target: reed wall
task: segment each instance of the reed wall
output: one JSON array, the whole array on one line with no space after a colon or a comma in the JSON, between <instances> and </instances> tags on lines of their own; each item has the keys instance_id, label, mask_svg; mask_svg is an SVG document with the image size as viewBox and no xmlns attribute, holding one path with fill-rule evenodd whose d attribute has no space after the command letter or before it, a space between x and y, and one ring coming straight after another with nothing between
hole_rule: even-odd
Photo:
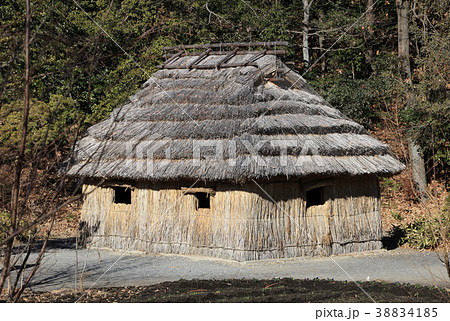
<instances>
[{"instance_id":1,"label":"reed wall","mask_svg":"<svg viewBox=\"0 0 450 321\"><path fill-rule=\"evenodd\" d=\"M116 249L129 249L155 253L171 253L217 257L241 261L302 256L320 256L378 249L381 247L381 224L378 181L376 177L329 179L320 184L323 188L324 204L306 208L306 190L314 186L315 182L280 182L253 184L235 186L218 183L214 188L215 194L211 196L210 209L196 209L196 196L183 189L181 183L138 183L133 186L131 194L131 204L114 204L114 187L89 184L84 185L85 198L81 220L87 224L91 245Z\"/></svg>"}]
</instances>

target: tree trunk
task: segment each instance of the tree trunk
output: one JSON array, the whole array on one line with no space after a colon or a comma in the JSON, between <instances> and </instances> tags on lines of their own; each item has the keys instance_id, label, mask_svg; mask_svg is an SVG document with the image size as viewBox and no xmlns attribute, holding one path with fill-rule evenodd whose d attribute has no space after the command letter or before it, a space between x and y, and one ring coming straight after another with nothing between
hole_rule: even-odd
<instances>
[{"instance_id":1,"label":"tree trunk","mask_svg":"<svg viewBox=\"0 0 450 321\"><path fill-rule=\"evenodd\" d=\"M400 61L401 69L404 74L404 78L407 82L411 83L411 73L409 55L409 29L408 22L409 24L408 14L410 5L409 0L396 0L398 21L398 56Z\"/></svg>"},{"instance_id":2,"label":"tree trunk","mask_svg":"<svg viewBox=\"0 0 450 321\"><path fill-rule=\"evenodd\" d=\"M324 39L324 34L321 32L319 32L318 39L319 43L320 55L322 58L321 65L322 77L324 77L326 66L325 56L322 57L323 53L324 49L323 47L325 38ZM321 26L323 25L324 15L323 11L322 13L321 11L319 14L319 22Z\"/></svg>"},{"instance_id":3,"label":"tree trunk","mask_svg":"<svg viewBox=\"0 0 450 321\"><path fill-rule=\"evenodd\" d=\"M309 47L308 41L309 39L309 28L310 8L313 1L314 0L302 0L303 4L304 13L303 18L303 58L305 65L307 68L310 66Z\"/></svg>"},{"instance_id":4,"label":"tree trunk","mask_svg":"<svg viewBox=\"0 0 450 321\"><path fill-rule=\"evenodd\" d=\"M18 157L16 165L14 183L12 188L11 207L11 223L10 230L11 236L15 232L20 221L19 212L19 205L20 183L25 153L26 141L28 125L29 105L29 90L30 78L29 55L29 42L31 11L30 4L30 0L25 0L26 4L25 38L25 46L24 44L25 57L24 94L24 101L22 125L22 134ZM3 262L3 269L0 281L0 292L2 289L10 271L10 263L14 241L14 236L6 245L5 256Z\"/></svg>"},{"instance_id":5,"label":"tree trunk","mask_svg":"<svg viewBox=\"0 0 450 321\"><path fill-rule=\"evenodd\" d=\"M410 138L408 140L408 146L411 166L412 172L412 177L415 184L415 188L419 198L422 199L426 199L428 190L425 172L425 168L424 161L422 154L421 149L414 139Z\"/></svg>"},{"instance_id":6,"label":"tree trunk","mask_svg":"<svg viewBox=\"0 0 450 321\"><path fill-rule=\"evenodd\" d=\"M369 63L372 63L373 57L372 41L373 39L374 33L374 29L375 17L373 12L373 8L374 4L373 0L367 0L366 3L366 20L367 24L366 35L366 44L367 49L366 54L366 58Z\"/></svg>"},{"instance_id":7,"label":"tree trunk","mask_svg":"<svg viewBox=\"0 0 450 321\"><path fill-rule=\"evenodd\" d=\"M398 23L398 55L400 62L400 66L403 73L403 77L406 82L410 84L412 83L409 55L409 20L408 15L410 4L409 0L396 0ZM421 148L411 134L408 140L408 147L412 173L412 179L413 179L416 191L420 199L426 199L428 190L427 186L426 175L423 156L421 152ZM408 93L408 99L412 102L416 101L412 98L412 93Z\"/></svg>"}]
</instances>

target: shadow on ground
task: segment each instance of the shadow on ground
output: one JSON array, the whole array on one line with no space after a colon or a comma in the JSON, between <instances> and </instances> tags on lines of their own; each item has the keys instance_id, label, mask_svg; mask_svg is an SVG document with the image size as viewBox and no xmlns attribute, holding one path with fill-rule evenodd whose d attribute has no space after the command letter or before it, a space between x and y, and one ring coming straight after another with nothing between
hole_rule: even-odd
<instances>
[{"instance_id":1,"label":"shadow on ground","mask_svg":"<svg viewBox=\"0 0 450 321\"><path fill-rule=\"evenodd\" d=\"M393 250L397 248L401 245L401 240L404 236L405 238L405 233L403 229L398 226L394 226L387 236L383 237L382 240L383 248L387 249L388 250Z\"/></svg>"},{"instance_id":2,"label":"shadow on ground","mask_svg":"<svg viewBox=\"0 0 450 321\"><path fill-rule=\"evenodd\" d=\"M69 238L64 238L52 239L48 240L46 250L58 249L76 249L76 237L71 237ZM13 248L13 255L24 253L28 244L24 243L18 245ZM31 253L39 253L44 243L43 239L34 243ZM4 257L4 248L0 252L0 257Z\"/></svg>"}]
</instances>

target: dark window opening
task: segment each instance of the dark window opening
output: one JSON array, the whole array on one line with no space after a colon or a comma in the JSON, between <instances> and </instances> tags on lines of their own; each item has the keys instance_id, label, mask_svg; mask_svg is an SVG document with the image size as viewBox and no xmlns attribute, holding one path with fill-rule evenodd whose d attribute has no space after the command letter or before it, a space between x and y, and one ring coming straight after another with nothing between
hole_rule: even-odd
<instances>
[{"instance_id":1,"label":"dark window opening","mask_svg":"<svg viewBox=\"0 0 450 321\"><path fill-rule=\"evenodd\" d=\"M197 209L209 209L210 207L210 194L203 192L199 192L194 194L197 199Z\"/></svg>"},{"instance_id":2,"label":"dark window opening","mask_svg":"<svg viewBox=\"0 0 450 321\"><path fill-rule=\"evenodd\" d=\"M131 204L131 189L128 187L113 187L114 191L114 203L117 204Z\"/></svg>"},{"instance_id":3,"label":"dark window opening","mask_svg":"<svg viewBox=\"0 0 450 321\"><path fill-rule=\"evenodd\" d=\"M323 187L318 187L320 188L315 188L310 190L306 192L306 208L308 208L312 206L323 205L325 202L323 192Z\"/></svg>"}]
</instances>

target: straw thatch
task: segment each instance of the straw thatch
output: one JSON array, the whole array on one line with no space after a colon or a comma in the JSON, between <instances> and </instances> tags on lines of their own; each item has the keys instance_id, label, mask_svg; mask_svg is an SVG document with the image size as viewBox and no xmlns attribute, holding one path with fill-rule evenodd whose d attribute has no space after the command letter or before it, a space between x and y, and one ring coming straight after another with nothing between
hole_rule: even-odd
<instances>
[{"instance_id":1,"label":"straw thatch","mask_svg":"<svg viewBox=\"0 0 450 321\"><path fill-rule=\"evenodd\" d=\"M86 177L82 218L84 238L100 247L137 250L148 252L202 255L242 260L337 254L381 248L381 224L378 176L388 176L403 170L404 166L392 156L389 147L368 134L365 129L331 107L309 87L301 76L284 65L274 53L279 54L280 50L267 50L263 52L239 52L239 48L214 54L210 51L218 45L210 45L205 53L176 53L126 103L113 111L108 119L88 129L87 135L78 142L68 175ZM117 185L131 189L129 202L121 203L116 200ZM200 208L196 193L207 193L210 201L209 208ZM321 202L311 202L314 189L320 196Z\"/></svg>"},{"instance_id":2,"label":"straw thatch","mask_svg":"<svg viewBox=\"0 0 450 321\"><path fill-rule=\"evenodd\" d=\"M223 181L240 182L281 177L298 178L316 174L336 176L341 175L391 175L399 172L405 167L393 157L388 146L370 136L362 126L350 120L314 92L300 75L286 66L274 55L243 54L233 56L218 69L203 69L199 67L213 65L223 60L223 55L208 55L198 62L199 56L176 57L153 75L127 103L113 111L108 119L89 128L86 136L78 143L69 175L154 181L188 179L201 179L205 181ZM225 68L229 65L241 65L249 61L258 65ZM276 142L287 142L286 156L282 157L283 148ZM195 149L201 147L200 157L196 160ZM195 70L187 68L198 60ZM147 169L150 158L152 170Z\"/></svg>"},{"instance_id":3,"label":"straw thatch","mask_svg":"<svg viewBox=\"0 0 450 321\"><path fill-rule=\"evenodd\" d=\"M318 256L381 249L381 221L379 213L379 198L378 183L375 177L332 179L324 188L326 201L323 205L306 207L305 194L310 183L296 181L272 183L233 185L219 183L213 186L215 193L211 198L211 209L196 209L195 196L181 189L179 183L138 183L132 191L132 204L114 204L114 188L108 185L98 189L94 184L84 185L85 201L82 214L82 221L91 228L91 245L116 249L138 250L153 253L169 253L210 256L241 261L263 259L285 258L300 256Z\"/></svg>"}]
</instances>

